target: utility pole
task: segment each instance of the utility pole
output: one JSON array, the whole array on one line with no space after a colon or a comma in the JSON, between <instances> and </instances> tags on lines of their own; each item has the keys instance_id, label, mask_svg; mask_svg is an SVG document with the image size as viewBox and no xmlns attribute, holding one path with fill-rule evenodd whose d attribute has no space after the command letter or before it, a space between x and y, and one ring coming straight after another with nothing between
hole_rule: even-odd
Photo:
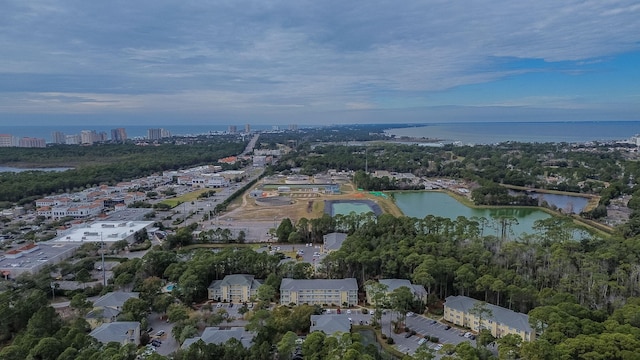
<instances>
[{"instance_id":1,"label":"utility pole","mask_svg":"<svg viewBox=\"0 0 640 360\"><path fill-rule=\"evenodd\" d=\"M103 286L107 287L106 278L105 262L104 257L104 246L105 244L102 238L102 231L101 233L101 256L103 280Z\"/></svg>"},{"instance_id":2,"label":"utility pole","mask_svg":"<svg viewBox=\"0 0 640 360\"><path fill-rule=\"evenodd\" d=\"M365 173L368 174L368 162L367 149L365 146Z\"/></svg>"}]
</instances>

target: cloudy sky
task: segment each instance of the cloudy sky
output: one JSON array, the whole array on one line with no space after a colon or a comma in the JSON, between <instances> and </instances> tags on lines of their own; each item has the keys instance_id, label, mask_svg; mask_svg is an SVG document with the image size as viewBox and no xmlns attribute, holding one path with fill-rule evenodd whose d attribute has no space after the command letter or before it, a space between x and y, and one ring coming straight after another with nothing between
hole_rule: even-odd
<instances>
[{"instance_id":1,"label":"cloudy sky","mask_svg":"<svg viewBox=\"0 0 640 360\"><path fill-rule=\"evenodd\" d=\"M378 1L374 0L205 1L123 0L97 1L75 0L3 0L0 13L0 125L51 124L206 124L214 123L301 124L388 122L608 120L640 120L640 3L636 0L543 0L529 1L469 0Z\"/></svg>"}]
</instances>

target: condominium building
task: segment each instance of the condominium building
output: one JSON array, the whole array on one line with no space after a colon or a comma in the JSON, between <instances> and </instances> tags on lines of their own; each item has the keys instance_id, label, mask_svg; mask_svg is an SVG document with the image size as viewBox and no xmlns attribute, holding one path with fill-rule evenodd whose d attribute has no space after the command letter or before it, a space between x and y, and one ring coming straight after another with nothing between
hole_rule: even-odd
<instances>
[{"instance_id":1,"label":"condominium building","mask_svg":"<svg viewBox=\"0 0 640 360\"><path fill-rule=\"evenodd\" d=\"M401 287L407 287L414 296L416 300L425 301L427 300L427 296L428 294L426 290L422 285L418 285L412 284L409 280L405 279L381 279L377 281L381 284L386 286L386 294L387 296L397 289ZM366 293L367 303L374 304L373 294L368 290L370 289L365 289Z\"/></svg>"},{"instance_id":2,"label":"condominium building","mask_svg":"<svg viewBox=\"0 0 640 360\"><path fill-rule=\"evenodd\" d=\"M208 298L211 300L219 301L240 303L252 301L252 299L256 296L258 287L262 284L260 280L255 279L253 275L241 274L226 275L222 280L216 280L212 282L208 288Z\"/></svg>"},{"instance_id":3,"label":"condominium building","mask_svg":"<svg viewBox=\"0 0 640 360\"><path fill-rule=\"evenodd\" d=\"M55 144L65 144L66 142L66 138L64 133L59 131L53 131L52 134L52 142Z\"/></svg>"},{"instance_id":4,"label":"condominium building","mask_svg":"<svg viewBox=\"0 0 640 360\"><path fill-rule=\"evenodd\" d=\"M46 147L46 142L44 138L43 138L24 137L19 139L19 143L18 145L19 147L30 148L42 148Z\"/></svg>"},{"instance_id":5,"label":"condominium building","mask_svg":"<svg viewBox=\"0 0 640 360\"><path fill-rule=\"evenodd\" d=\"M529 318L527 314L518 313L508 309L494 305L486 304L484 306L488 311L482 314L478 314L472 310L480 301L464 296L448 296L444 305L444 319L456 325L468 328L474 331L478 331L482 329L488 329L494 337L500 338L508 334L515 334L520 336L525 341L531 341L535 340L536 335L529 323Z\"/></svg>"},{"instance_id":6,"label":"condominium building","mask_svg":"<svg viewBox=\"0 0 640 360\"><path fill-rule=\"evenodd\" d=\"M284 305L292 303L299 305L302 304L311 304L341 306L353 306L357 305L358 299L358 286L355 278L339 279L298 279L284 278L281 283L280 290L280 303Z\"/></svg>"},{"instance_id":7,"label":"condominium building","mask_svg":"<svg viewBox=\"0 0 640 360\"><path fill-rule=\"evenodd\" d=\"M123 142L127 140L127 136L126 129L124 128L117 128L115 129L111 129L111 140L115 142Z\"/></svg>"},{"instance_id":8,"label":"condominium building","mask_svg":"<svg viewBox=\"0 0 640 360\"><path fill-rule=\"evenodd\" d=\"M9 134L0 134L0 147L10 147L14 146L13 136Z\"/></svg>"}]
</instances>

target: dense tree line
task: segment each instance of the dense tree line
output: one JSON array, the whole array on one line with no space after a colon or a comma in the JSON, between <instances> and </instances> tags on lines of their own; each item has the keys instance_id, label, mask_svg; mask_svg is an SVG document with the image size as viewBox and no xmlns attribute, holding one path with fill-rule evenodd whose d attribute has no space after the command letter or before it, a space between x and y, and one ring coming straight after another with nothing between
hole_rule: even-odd
<instances>
[{"instance_id":1,"label":"dense tree line","mask_svg":"<svg viewBox=\"0 0 640 360\"><path fill-rule=\"evenodd\" d=\"M169 144L157 146L136 146L131 144L119 145L114 144L90 147L64 146L39 149L21 148L0 148L0 157L6 165L15 162L22 164L37 164L41 166L73 166L73 169L60 172L28 171L16 173L0 173L0 201L27 203L38 197L56 193L75 191L100 184L113 185L118 182L130 180L164 171L205 164L217 163L218 159L241 152L247 144L229 141L185 146Z\"/></svg>"}]
</instances>

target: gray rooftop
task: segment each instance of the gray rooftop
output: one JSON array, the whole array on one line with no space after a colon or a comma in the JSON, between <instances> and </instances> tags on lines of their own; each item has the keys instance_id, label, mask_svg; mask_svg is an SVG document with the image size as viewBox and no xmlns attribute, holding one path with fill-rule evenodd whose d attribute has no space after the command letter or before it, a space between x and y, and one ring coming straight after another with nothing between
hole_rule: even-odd
<instances>
[{"instance_id":1,"label":"gray rooftop","mask_svg":"<svg viewBox=\"0 0 640 360\"><path fill-rule=\"evenodd\" d=\"M223 286L240 286L259 287L261 283L259 280L254 279L254 275L242 274L234 274L225 276L222 280L215 280L210 284L209 288L215 288Z\"/></svg>"},{"instance_id":2,"label":"gray rooftop","mask_svg":"<svg viewBox=\"0 0 640 360\"><path fill-rule=\"evenodd\" d=\"M281 284L280 289L281 291L286 290L292 291L325 289L330 290L341 290L345 291L352 290L358 291L358 286L355 278L337 279L301 279L283 278Z\"/></svg>"},{"instance_id":3,"label":"gray rooftop","mask_svg":"<svg viewBox=\"0 0 640 360\"><path fill-rule=\"evenodd\" d=\"M140 293L134 292L130 292L114 291L116 292L111 292L104 295L98 299L94 303L94 307L102 307L121 308L126 301L131 298L138 298Z\"/></svg>"},{"instance_id":4,"label":"gray rooftop","mask_svg":"<svg viewBox=\"0 0 640 360\"><path fill-rule=\"evenodd\" d=\"M378 283L386 285L388 289L387 291L390 292L394 291L394 290L403 286L409 288L414 295L420 297L426 296L428 294L422 285L416 285L412 284L409 280L405 279L380 279Z\"/></svg>"},{"instance_id":5,"label":"gray rooftop","mask_svg":"<svg viewBox=\"0 0 640 360\"><path fill-rule=\"evenodd\" d=\"M351 323L347 317L343 315L311 315L311 323L310 332L321 331L328 335L331 335L339 332L344 333L349 333L351 329Z\"/></svg>"},{"instance_id":6,"label":"gray rooftop","mask_svg":"<svg viewBox=\"0 0 640 360\"><path fill-rule=\"evenodd\" d=\"M339 250L347 236L347 234L334 232L323 236L324 244L324 250L327 251Z\"/></svg>"},{"instance_id":7,"label":"gray rooftop","mask_svg":"<svg viewBox=\"0 0 640 360\"><path fill-rule=\"evenodd\" d=\"M207 327L200 337L189 338L184 341L181 347L183 349L187 349L194 343L201 340L206 344L223 344L233 338L239 340L245 348L249 348L253 339L254 334L245 330L243 327L232 327L228 329L222 329L219 327Z\"/></svg>"},{"instance_id":8,"label":"gray rooftop","mask_svg":"<svg viewBox=\"0 0 640 360\"><path fill-rule=\"evenodd\" d=\"M529 324L529 318L527 314L518 313L508 309L487 303L487 308L491 310L492 314L493 315L487 318L496 322L521 331L532 332L532 328ZM481 301L465 296L450 296L446 298L445 306L453 309L467 313L477 303Z\"/></svg>"},{"instance_id":9,"label":"gray rooftop","mask_svg":"<svg viewBox=\"0 0 640 360\"><path fill-rule=\"evenodd\" d=\"M100 308L92 310L85 316L85 318L90 319L92 318L97 319L111 319L116 317L119 315L121 311L113 308L111 307L100 307Z\"/></svg>"},{"instance_id":10,"label":"gray rooftop","mask_svg":"<svg viewBox=\"0 0 640 360\"><path fill-rule=\"evenodd\" d=\"M113 322L111 323L106 323L101 325L92 331L89 335L95 338L102 343L116 342L121 343L130 339L133 339L133 334L135 333L135 329L140 327L140 322Z\"/></svg>"}]
</instances>

